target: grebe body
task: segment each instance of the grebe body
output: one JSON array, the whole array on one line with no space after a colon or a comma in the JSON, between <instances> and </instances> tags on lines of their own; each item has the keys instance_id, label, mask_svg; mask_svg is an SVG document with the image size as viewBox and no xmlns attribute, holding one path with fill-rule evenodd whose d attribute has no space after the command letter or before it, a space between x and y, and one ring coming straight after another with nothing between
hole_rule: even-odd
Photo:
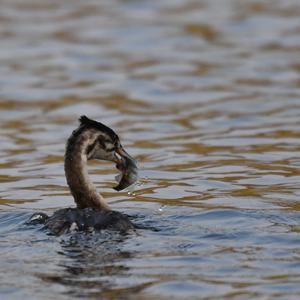
<instances>
[{"instance_id":1,"label":"grebe body","mask_svg":"<svg viewBox=\"0 0 300 300\"><path fill-rule=\"evenodd\" d=\"M83 116L79 119L80 125L71 135L67 142L66 148L64 165L67 182L76 204L77 208L66 208L58 210L50 217L43 213L36 213L29 219L28 224L42 223L50 232L57 235L75 230L79 231L102 230L100 229L116 230L123 233L135 228L134 224L129 220L128 216L119 212L110 209L107 203L104 199L96 190L88 175L86 164L88 160L95 159L113 161L116 165L117 169L121 171L121 178L119 184L114 189L118 191L122 190L134 183L137 179L137 168L135 160L127 153L121 145L119 138L113 130L101 123Z\"/></svg>"}]
</instances>

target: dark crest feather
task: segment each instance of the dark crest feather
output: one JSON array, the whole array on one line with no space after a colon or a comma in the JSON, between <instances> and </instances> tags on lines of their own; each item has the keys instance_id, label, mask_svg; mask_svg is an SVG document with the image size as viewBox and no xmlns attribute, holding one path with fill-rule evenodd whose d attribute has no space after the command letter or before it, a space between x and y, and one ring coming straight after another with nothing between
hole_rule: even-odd
<instances>
[{"instance_id":1,"label":"dark crest feather","mask_svg":"<svg viewBox=\"0 0 300 300\"><path fill-rule=\"evenodd\" d=\"M79 118L80 124L90 128L94 128L103 132L106 132L112 139L113 140L117 140L118 138L117 134L110 128L103 124L94 120L90 119L84 115Z\"/></svg>"}]
</instances>

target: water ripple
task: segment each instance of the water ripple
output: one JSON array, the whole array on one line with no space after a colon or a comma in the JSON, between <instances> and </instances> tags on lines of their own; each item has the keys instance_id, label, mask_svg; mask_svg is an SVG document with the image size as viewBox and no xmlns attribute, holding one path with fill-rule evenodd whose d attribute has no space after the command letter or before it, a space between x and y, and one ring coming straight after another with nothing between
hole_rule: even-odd
<instances>
[{"instance_id":1,"label":"water ripple","mask_svg":"<svg viewBox=\"0 0 300 300\"><path fill-rule=\"evenodd\" d=\"M131 299L169 298L210 299L298 299L299 291L299 178L299 124L300 107L299 94L299 5L297 1L216 1L168 0L164 1L80 0L68 1L2 0L0 15L0 133L1 137L0 158L0 228L1 268L6 271L0 276L0 295L6 299L32 298ZM25 227L24 223L32 212L42 210L50 214L57 208L72 206L73 201L66 186L63 169L64 144L82 113L110 125L119 133L125 147L139 161L140 181L133 192L114 193L111 189L116 172L111 164L90 163L90 172L97 187L114 208L128 213L139 224L153 229L122 237L103 232L98 235L68 235L60 238L49 236L39 227Z\"/></svg>"}]
</instances>

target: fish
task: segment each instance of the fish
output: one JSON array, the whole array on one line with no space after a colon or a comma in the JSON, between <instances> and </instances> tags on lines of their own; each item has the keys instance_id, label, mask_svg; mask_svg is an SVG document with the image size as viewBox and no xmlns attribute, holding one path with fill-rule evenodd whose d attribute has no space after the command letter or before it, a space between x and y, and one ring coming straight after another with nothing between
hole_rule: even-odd
<instances>
[{"instance_id":1,"label":"fish","mask_svg":"<svg viewBox=\"0 0 300 300\"><path fill-rule=\"evenodd\" d=\"M120 191L123 190L132 185L138 180L138 169L136 160L129 155L122 147L120 153L121 158L120 162L116 165L117 169L121 172L117 177L116 175L116 180L119 181L117 186L113 187L116 191Z\"/></svg>"}]
</instances>

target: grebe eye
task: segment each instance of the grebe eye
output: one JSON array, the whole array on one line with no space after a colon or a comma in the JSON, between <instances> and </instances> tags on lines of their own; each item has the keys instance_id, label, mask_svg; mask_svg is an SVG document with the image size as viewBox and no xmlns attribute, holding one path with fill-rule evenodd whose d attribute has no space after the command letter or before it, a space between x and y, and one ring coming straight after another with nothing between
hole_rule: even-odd
<instances>
[{"instance_id":1,"label":"grebe eye","mask_svg":"<svg viewBox=\"0 0 300 300\"><path fill-rule=\"evenodd\" d=\"M100 144L104 150L111 152L116 150L116 149L115 145L110 141L112 140L104 139L99 138L99 140L98 138Z\"/></svg>"}]
</instances>

